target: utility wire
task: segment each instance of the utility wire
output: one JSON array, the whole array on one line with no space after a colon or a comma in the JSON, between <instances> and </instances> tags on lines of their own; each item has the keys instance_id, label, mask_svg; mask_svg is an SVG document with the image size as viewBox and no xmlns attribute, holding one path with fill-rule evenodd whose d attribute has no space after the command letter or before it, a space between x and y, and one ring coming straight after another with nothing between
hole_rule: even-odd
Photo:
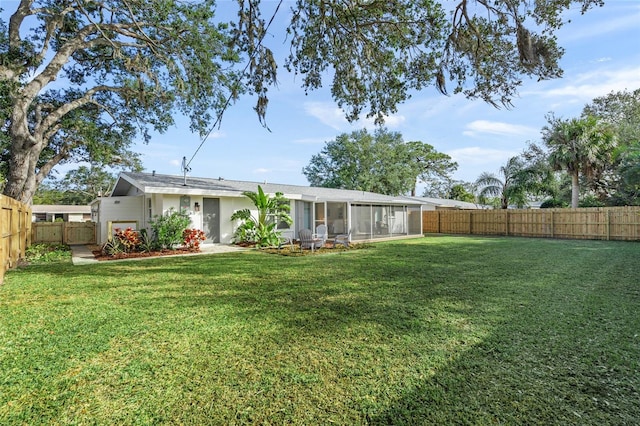
<instances>
[{"instance_id":1,"label":"utility wire","mask_svg":"<svg viewBox=\"0 0 640 426\"><path fill-rule=\"evenodd\" d=\"M215 128L221 124L222 116L229 106L233 97L230 93L226 100L222 111L218 114L216 119L211 127L203 138L200 144L190 159L184 167L190 170L189 166L204 144L207 139ZM258 47L261 46L265 36L281 6L284 0L280 0L265 29L257 45ZM258 49L255 49L244 68L241 75L244 75L249 67L251 62L251 59L255 56Z\"/></svg>"}]
</instances>

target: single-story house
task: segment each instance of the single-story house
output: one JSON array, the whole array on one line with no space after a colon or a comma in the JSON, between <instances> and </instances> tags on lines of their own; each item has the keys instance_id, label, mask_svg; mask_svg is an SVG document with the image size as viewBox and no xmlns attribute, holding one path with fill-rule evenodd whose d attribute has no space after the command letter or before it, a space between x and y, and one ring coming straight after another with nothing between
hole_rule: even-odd
<instances>
[{"instance_id":1,"label":"single-story house","mask_svg":"<svg viewBox=\"0 0 640 426\"><path fill-rule=\"evenodd\" d=\"M232 214L238 210L248 208L255 211L255 207L242 192L249 191L256 192L259 184L266 194L282 193L290 201L292 224L280 223L277 228L295 239L300 229L313 229L322 224L327 226L330 238L340 234L349 234L352 241L399 237L422 234L422 211L436 209L431 205L418 199L401 196L396 197L361 191L230 180L166 175L151 173L128 172L121 173L110 195L96 200L91 205L93 221L97 222L99 242L105 242L116 228L148 229L155 216L163 214L172 209L185 212L190 216L192 228L204 230L207 238L206 243L230 244L238 224L231 221Z\"/></svg>"},{"instance_id":2,"label":"single-story house","mask_svg":"<svg viewBox=\"0 0 640 426\"><path fill-rule=\"evenodd\" d=\"M61 220L65 222L84 222L92 220L91 211L91 207L88 205L32 205L32 222L54 222L57 220Z\"/></svg>"}]
</instances>

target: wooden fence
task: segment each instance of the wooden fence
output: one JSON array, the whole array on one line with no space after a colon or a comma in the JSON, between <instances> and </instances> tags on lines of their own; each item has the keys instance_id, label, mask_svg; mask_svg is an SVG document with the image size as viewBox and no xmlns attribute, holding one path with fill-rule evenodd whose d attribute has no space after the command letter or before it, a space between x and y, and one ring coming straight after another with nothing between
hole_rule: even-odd
<instances>
[{"instance_id":1,"label":"wooden fence","mask_svg":"<svg viewBox=\"0 0 640 426\"><path fill-rule=\"evenodd\" d=\"M612 207L608 208L549 209L523 210L448 210L423 212L423 232L428 233L487 235L499 235L575 239L619 240L640 241L640 207Z\"/></svg>"},{"instance_id":2,"label":"wooden fence","mask_svg":"<svg viewBox=\"0 0 640 426\"><path fill-rule=\"evenodd\" d=\"M96 223L92 222L37 222L32 224L32 239L33 243L56 243L72 245L77 244L96 244Z\"/></svg>"},{"instance_id":3,"label":"wooden fence","mask_svg":"<svg viewBox=\"0 0 640 426\"><path fill-rule=\"evenodd\" d=\"M31 233L31 211L30 207L11 198L0 195L0 284L3 282L5 271L16 266L19 260L24 258L26 249L30 245Z\"/></svg>"}]
</instances>

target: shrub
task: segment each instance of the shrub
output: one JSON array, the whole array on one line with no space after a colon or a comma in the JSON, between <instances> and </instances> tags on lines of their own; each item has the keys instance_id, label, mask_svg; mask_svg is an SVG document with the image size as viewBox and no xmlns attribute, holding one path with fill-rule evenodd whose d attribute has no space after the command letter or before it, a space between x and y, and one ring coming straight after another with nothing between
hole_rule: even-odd
<instances>
[{"instance_id":1,"label":"shrub","mask_svg":"<svg viewBox=\"0 0 640 426\"><path fill-rule=\"evenodd\" d=\"M183 232L183 245L189 249L199 251L200 249L200 243L206 240L205 234L202 230L196 229L185 229Z\"/></svg>"},{"instance_id":2,"label":"shrub","mask_svg":"<svg viewBox=\"0 0 640 426\"><path fill-rule=\"evenodd\" d=\"M178 212L173 209L169 209L164 215L156 215L150 224L153 231L155 240L161 249L172 249L183 242L183 233L190 223L189 217L183 212Z\"/></svg>"},{"instance_id":3,"label":"shrub","mask_svg":"<svg viewBox=\"0 0 640 426\"><path fill-rule=\"evenodd\" d=\"M543 202L540 206L541 209L548 208L563 208L568 207L567 203L561 200L554 198L550 199L548 199Z\"/></svg>"},{"instance_id":4,"label":"shrub","mask_svg":"<svg viewBox=\"0 0 640 426\"><path fill-rule=\"evenodd\" d=\"M114 239L118 241L121 248L124 253L130 253L138 250L138 248L141 242L138 231L134 230L130 227L123 230L119 228L115 228Z\"/></svg>"},{"instance_id":5,"label":"shrub","mask_svg":"<svg viewBox=\"0 0 640 426\"><path fill-rule=\"evenodd\" d=\"M157 243L148 232L147 229L140 229L140 243L138 247L140 252L147 253L153 251L157 247Z\"/></svg>"},{"instance_id":6,"label":"shrub","mask_svg":"<svg viewBox=\"0 0 640 426\"><path fill-rule=\"evenodd\" d=\"M258 185L258 192L246 191L242 193L252 201L257 210L257 217L254 217L249 209L238 210L232 214L231 221L241 221L234 234L234 242L251 242L256 244L256 247L264 247L277 246L280 240L280 233L276 230L278 222L283 222L290 225L292 220L288 213L291 209L288 201L281 192L277 192L274 196L270 196L264 193L262 187Z\"/></svg>"},{"instance_id":7,"label":"shrub","mask_svg":"<svg viewBox=\"0 0 640 426\"><path fill-rule=\"evenodd\" d=\"M68 245L62 244L38 243L28 247L25 252L26 260L31 263L47 263L65 260L71 257L71 251Z\"/></svg>"},{"instance_id":8,"label":"shrub","mask_svg":"<svg viewBox=\"0 0 640 426\"><path fill-rule=\"evenodd\" d=\"M579 207L604 207L605 203L600 200L596 197L592 195L588 195L583 198L579 203Z\"/></svg>"},{"instance_id":9,"label":"shrub","mask_svg":"<svg viewBox=\"0 0 640 426\"><path fill-rule=\"evenodd\" d=\"M111 256L115 256L125 252L122 244L119 239L113 238L102 245L101 251L105 254Z\"/></svg>"}]
</instances>

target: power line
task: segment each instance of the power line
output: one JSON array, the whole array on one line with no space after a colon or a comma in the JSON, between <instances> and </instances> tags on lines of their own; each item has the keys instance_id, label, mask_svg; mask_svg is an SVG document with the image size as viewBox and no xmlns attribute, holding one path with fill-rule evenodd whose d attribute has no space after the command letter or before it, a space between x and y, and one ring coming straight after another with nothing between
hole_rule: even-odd
<instances>
[{"instance_id":1,"label":"power line","mask_svg":"<svg viewBox=\"0 0 640 426\"><path fill-rule=\"evenodd\" d=\"M202 147L213 130L221 125L222 116L229 106L234 95L230 94L226 99L224 106L211 127L203 138L201 142L189 161L185 163L186 157L183 158L183 171L187 169L190 171L189 166ZM261 46L264 38L277 14L281 5L284 0L280 0L265 29L257 45ZM241 75L245 74L251 63L251 59L255 56L258 49L255 49L244 68Z\"/></svg>"}]
</instances>

